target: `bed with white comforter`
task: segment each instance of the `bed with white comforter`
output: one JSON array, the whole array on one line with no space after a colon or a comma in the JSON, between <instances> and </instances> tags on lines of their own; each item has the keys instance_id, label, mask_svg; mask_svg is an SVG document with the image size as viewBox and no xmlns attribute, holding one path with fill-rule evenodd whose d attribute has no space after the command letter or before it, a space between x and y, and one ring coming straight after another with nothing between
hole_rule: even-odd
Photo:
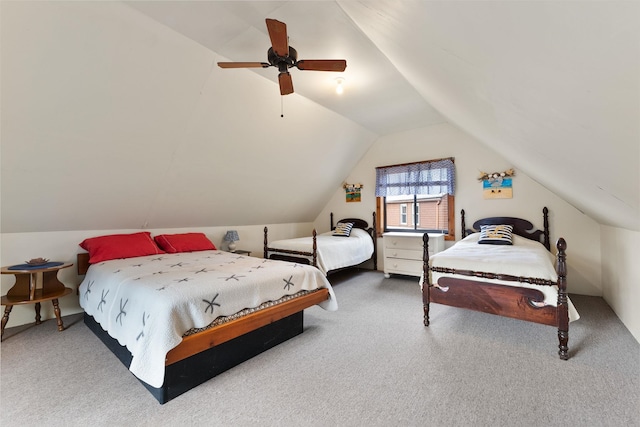
<instances>
[{"instance_id":1,"label":"bed with white comforter","mask_svg":"<svg viewBox=\"0 0 640 427\"><path fill-rule=\"evenodd\" d=\"M317 267L325 276L329 271L352 266L357 265L371 259L374 249L374 245L373 240L368 232L359 228L353 228L349 237L335 236L330 232L323 233L316 236L317 248ZM301 238L289 239L269 242L269 250L286 250L311 253L313 249L313 237L303 237Z\"/></svg>"},{"instance_id":2,"label":"bed with white comforter","mask_svg":"<svg viewBox=\"0 0 640 427\"><path fill-rule=\"evenodd\" d=\"M558 276L554 266L555 256L540 243L517 235L512 235L513 245L483 245L477 244L481 233L472 233L446 250L435 254L430 257L430 266L471 271L510 275L518 277L540 279L551 282L557 282ZM483 282L536 289L542 292L544 296L544 305L557 306L558 290L557 285L540 285L523 282L506 281L482 278ZM461 275L431 271L431 283L438 289L438 279L442 277L448 277L469 278ZM569 321L579 320L579 315L572 303L568 299Z\"/></svg>"},{"instance_id":3,"label":"bed with white comforter","mask_svg":"<svg viewBox=\"0 0 640 427\"><path fill-rule=\"evenodd\" d=\"M331 286L324 275L311 266L244 256L217 250L148 256L106 261L90 267L79 289L80 304L87 314L91 315L108 334L129 350L133 357L129 370L152 387L161 387L164 379L165 358L168 352L182 341L183 334L193 328L203 328L221 316L229 316L249 308L255 308L264 303L303 291L325 288L329 290L330 298L319 305L326 310L337 310L337 302Z\"/></svg>"}]
</instances>

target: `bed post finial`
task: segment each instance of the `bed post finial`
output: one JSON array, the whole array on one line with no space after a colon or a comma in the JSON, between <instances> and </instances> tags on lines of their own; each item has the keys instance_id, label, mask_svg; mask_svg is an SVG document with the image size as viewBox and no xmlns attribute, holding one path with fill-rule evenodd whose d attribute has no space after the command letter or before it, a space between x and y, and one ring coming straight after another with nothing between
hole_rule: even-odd
<instances>
[{"instance_id":1,"label":"bed post finial","mask_svg":"<svg viewBox=\"0 0 640 427\"><path fill-rule=\"evenodd\" d=\"M465 238L466 236L466 231L465 216L465 212L463 208L461 211L461 216L462 238Z\"/></svg>"},{"instance_id":2,"label":"bed post finial","mask_svg":"<svg viewBox=\"0 0 640 427\"><path fill-rule=\"evenodd\" d=\"M544 207L543 210L543 243L547 250L550 251L550 238L549 229L548 212L549 212L547 207Z\"/></svg>"},{"instance_id":3,"label":"bed post finial","mask_svg":"<svg viewBox=\"0 0 640 427\"><path fill-rule=\"evenodd\" d=\"M267 259L268 259L268 239L267 237L268 229L266 225L264 228L264 258Z\"/></svg>"},{"instance_id":4,"label":"bed post finial","mask_svg":"<svg viewBox=\"0 0 640 427\"><path fill-rule=\"evenodd\" d=\"M312 248L312 265L317 268L317 232L315 228L314 227L312 234L313 241Z\"/></svg>"},{"instance_id":5,"label":"bed post finial","mask_svg":"<svg viewBox=\"0 0 640 427\"><path fill-rule=\"evenodd\" d=\"M429 247L428 243L429 239L428 233L423 233L423 270L422 285L423 307L423 320L424 326L429 326L430 290L431 285L430 281L429 268Z\"/></svg>"},{"instance_id":6,"label":"bed post finial","mask_svg":"<svg viewBox=\"0 0 640 427\"><path fill-rule=\"evenodd\" d=\"M377 216L375 211L373 211L372 214L372 228L373 232L372 235L374 238L377 237Z\"/></svg>"},{"instance_id":7,"label":"bed post finial","mask_svg":"<svg viewBox=\"0 0 640 427\"><path fill-rule=\"evenodd\" d=\"M373 211L372 216L372 231L371 233L373 241L374 247L372 256L373 258L374 268L377 272L377 223L376 218L377 216L375 211Z\"/></svg>"},{"instance_id":8,"label":"bed post finial","mask_svg":"<svg viewBox=\"0 0 640 427\"><path fill-rule=\"evenodd\" d=\"M335 227L334 226L333 212L330 212L330 230L334 230Z\"/></svg>"},{"instance_id":9,"label":"bed post finial","mask_svg":"<svg viewBox=\"0 0 640 427\"><path fill-rule=\"evenodd\" d=\"M558 298L557 305L558 321L559 357L563 360L568 360L568 331L569 327L567 289L566 277L567 273L566 258L566 252L567 245L565 240L562 237L558 239L556 246L558 251L557 258L558 290Z\"/></svg>"}]
</instances>

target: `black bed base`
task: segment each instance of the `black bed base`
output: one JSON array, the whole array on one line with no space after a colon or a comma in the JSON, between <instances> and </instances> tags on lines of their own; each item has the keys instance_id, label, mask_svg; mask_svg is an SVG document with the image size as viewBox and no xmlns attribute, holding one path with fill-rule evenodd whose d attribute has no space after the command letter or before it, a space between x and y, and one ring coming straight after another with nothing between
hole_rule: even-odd
<instances>
[{"instance_id":1,"label":"black bed base","mask_svg":"<svg viewBox=\"0 0 640 427\"><path fill-rule=\"evenodd\" d=\"M165 403L221 373L303 332L303 310L289 316L214 347L172 364L165 367L165 376L162 388L153 387L143 381L139 380L156 399L161 404ZM89 315L84 313L84 322L92 331L118 358L128 369L132 359L130 352L113 338Z\"/></svg>"}]
</instances>

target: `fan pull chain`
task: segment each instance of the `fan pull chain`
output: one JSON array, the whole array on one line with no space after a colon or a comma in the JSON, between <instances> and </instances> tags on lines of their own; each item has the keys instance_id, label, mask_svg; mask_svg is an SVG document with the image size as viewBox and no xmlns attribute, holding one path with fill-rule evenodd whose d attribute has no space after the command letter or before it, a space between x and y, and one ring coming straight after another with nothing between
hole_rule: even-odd
<instances>
[{"instance_id":1,"label":"fan pull chain","mask_svg":"<svg viewBox=\"0 0 640 427\"><path fill-rule=\"evenodd\" d=\"M283 104L284 96L281 96L281 118L285 117L284 116L283 111Z\"/></svg>"}]
</instances>

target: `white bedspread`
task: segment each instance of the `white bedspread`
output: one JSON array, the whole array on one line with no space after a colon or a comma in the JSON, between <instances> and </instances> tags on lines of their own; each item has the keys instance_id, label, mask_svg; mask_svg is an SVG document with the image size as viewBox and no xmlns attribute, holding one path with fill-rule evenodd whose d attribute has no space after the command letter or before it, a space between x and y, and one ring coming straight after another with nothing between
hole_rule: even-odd
<instances>
[{"instance_id":1,"label":"white bedspread","mask_svg":"<svg viewBox=\"0 0 640 427\"><path fill-rule=\"evenodd\" d=\"M332 231L316 235L317 251L317 267L326 275L328 271L340 268L347 267L359 264L371 258L374 249L372 237L365 230L353 228L349 237L332 236ZM282 249L306 252L312 252L313 237L302 237L304 238L289 239L270 242L268 246L274 249Z\"/></svg>"},{"instance_id":2,"label":"white bedspread","mask_svg":"<svg viewBox=\"0 0 640 427\"><path fill-rule=\"evenodd\" d=\"M542 244L514 234L513 239L513 245L496 245L478 244L479 233L474 233L461 240L446 250L432 255L429 260L431 267L441 267L462 270L468 270L499 274L504 274L522 277L537 278L557 282L558 277L555 268L555 256L547 250ZM509 281L503 281L448 274L435 272L431 272L432 284L437 284L439 278L444 276L455 277L507 285L525 287L540 290L544 296L544 303L548 305L557 306L557 300L558 290L557 286L548 286ZM579 314L569 299L568 304L570 321L579 319Z\"/></svg>"},{"instance_id":3,"label":"white bedspread","mask_svg":"<svg viewBox=\"0 0 640 427\"><path fill-rule=\"evenodd\" d=\"M271 301L305 290L329 288L330 298L319 305L330 311L337 309L337 299L325 276L311 266L244 256L216 250L212 251L158 255L108 261L90 267L79 289L81 307L90 315L114 338L134 355L129 369L139 378L156 388L163 385L166 353L181 342L183 334L190 329L205 327L218 317L232 315L246 308L255 308L264 302Z\"/></svg>"}]
</instances>

